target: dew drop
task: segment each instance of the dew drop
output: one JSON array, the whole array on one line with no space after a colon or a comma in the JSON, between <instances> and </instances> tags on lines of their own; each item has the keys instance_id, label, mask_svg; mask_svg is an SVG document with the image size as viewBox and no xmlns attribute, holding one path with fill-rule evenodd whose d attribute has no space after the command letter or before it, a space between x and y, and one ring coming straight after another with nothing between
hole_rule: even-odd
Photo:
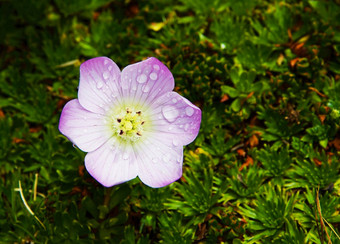
<instances>
[{"instance_id":1,"label":"dew drop","mask_svg":"<svg viewBox=\"0 0 340 244\"><path fill-rule=\"evenodd\" d=\"M168 153L167 153L163 156L163 160L166 164L167 163L170 161L171 157L172 156Z\"/></svg>"},{"instance_id":2,"label":"dew drop","mask_svg":"<svg viewBox=\"0 0 340 244\"><path fill-rule=\"evenodd\" d=\"M150 70L149 68L146 68L144 71L145 74L149 74Z\"/></svg>"},{"instance_id":3,"label":"dew drop","mask_svg":"<svg viewBox=\"0 0 340 244\"><path fill-rule=\"evenodd\" d=\"M189 124L185 124L184 129L186 132L188 130L189 126Z\"/></svg>"},{"instance_id":4,"label":"dew drop","mask_svg":"<svg viewBox=\"0 0 340 244\"><path fill-rule=\"evenodd\" d=\"M162 113L164 117L167 121L171 123L175 121L177 118L179 114L178 110L174 107L169 105L162 107Z\"/></svg>"},{"instance_id":5,"label":"dew drop","mask_svg":"<svg viewBox=\"0 0 340 244\"><path fill-rule=\"evenodd\" d=\"M173 103L176 103L177 101L176 97L175 99L174 97L172 100Z\"/></svg>"},{"instance_id":6,"label":"dew drop","mask_svg":"<svg viewBox=\"0 0 340 244\"><path fill-rule=\"evenodd\" d=\"M109 72L105 71L103 74L103 78L106 79L110 78L109 77Z\"/></svg>"},{"instance_id":7,"label":"dew drop","mask_svg":"<svg viewBox=\"0 0 340 244\"><path fill-rule=\"evenodd\" d=\"M129 158L129 155L126 151L123 155L123 159L126 160Z\"/></svg>"},{"instance_id":8,"label":"dew drop","mask_svg":"<svg viewBox=\"0 0 340 244\"><path fill-rule=\"evenodd\" d=\"M158 78L157 74L153 72L150 74L150 79L155 80Z\"/></svg>"},{"instance_id":9,"label":"dew drop","mask_svg":"<svg viewBox=\"0 0 340 244\"><path fill-rule=\"evenodd\" d=\"M160 69L159 65L155 64L154 66L153 64L153 68L156 70L159 70Z\"/></svg>"},{"instance_id":10,"label":"dew drop","mask_svg":"<svg viewBox=\"0 0 340 244\"><path fill-rule=\"evenodd\" d=\"M182 124L178 127L183 128L183 125Z\"/></svg>"},{"instance_id":11,"label":"dew drop","mask_svg":"<svg viewBox=\"0 0 340 244\"><path fill-rule=\"evenodd\" d=\"M112 66L108 66L108 70L111 71L113 67Z\"/></svg>"},{"instance_id":12,"label":"dew drop","mask_svg":"<svg viewBox=\"0 0 340 244\"><path fill-rule=\"evenodd\" d=\"M111 92L111 97L115 98L116 96L117 98L117 95L114 91L112 94Z\"/></svg>"},{"instance_id":13,"label":"dew drop","mask_svg":"<svg viewBox=\"0 0 340 244\"><path fill-rule=\"evenodd\" d=\"M173 128L173 126L169 126L168 129L170 132Z\"/></svg>"},{"instance_id":14,"label":"dew drop","mask_svg":"<svg viewBox=\"0 0 340 244\"><path fill-rule=\"evenodd\" d=\"M158 158L154 157L153 156L152 161L153 163L157 163L158 162Z\"/></svg>"},{"instance_id":15,"label":"dew drop","mask_svg":"<svg viewBox=\"0 0 340 244\"><path fill-rule=\"evenodd\" d=\"M110 62L109 61L105 59L104 61L104 65L106 65Z\"/></svg>"},{"instance_id":16,"label":"dew drop","mask_svg":"<svg viewBox=\"0 0 340 244\"><path fill-rule=\"evenodd\" d=\"M141 84L146 82L147 80L147 76L144 74L142 74L137 77L137 82L141 83Z\"/></svg>"},{"instance_id":17,"label":"dew drop","mask_svg":"<svg viewBox=\"0 0 340 244\"><path fill-rule=\"evenodd\" d=\"M132 84L132 90L136 91L137 89L137 85L134 81Z\"/></svg>"},{"instance_id":18,"label":"dew drop","mask_svg":"<svg viewBox=\"0 0 340 244\"><path fill-rule=\"evenodd\" d=\"M128 89L129 85L127 81L128 80L123 80L121 83L123 89Z\"/></svg>"},{"instance_id":19,"label":"dew drop","mask_svg":"<svg viewBox=\"0 0 340 244\"><path fill-rule=\"evenodd\" d=\"M86 129L84 129L83 132L86 133L89 131Z\"/></svg>"},{"instance_id":20,"label":"dew drop","mask_svg":"<svg viewBox=\"0 0 340 244\"><path fill-rule=\"evenodd\" d=\"M149 92L150 88L148 85L145 85L143 89L143 92Z\"/></svg>"},{"instance_id":21,"label":"dew drop","mask_svg":"<svg viewBox=\"0 0 340 244\"><path fill-rule=\"evenodd\" d=\"M175 139L174 138L172 142L175 147L178 146L179 142L178 144L178 141Z\"/></svg>"},{"instance_id":22,"label":"dew drop","mask_svg":"<svg viewBox=\"0 0 340 244\"><path fill-rule=\"evenodd\" d=\"M194 113L194 109L191 107L186 107L185 112L187 116L192 116Z\"/></svg>"},{"instance_id":23,"label":"dew drop","mask_svg":"<svg viewBox=\"0 0 340 244\"><path fill-rule=\"evenodd\" d=\"M87 117L85 116L82 117L84 118L82 119L87 120Z\"/></svg>"},{"instance_id":24,"label":"dew drop","mask_svg":"<svg viewBox=\"0 0 340 244\"><path fill-rule=\"evenodd\" d=\"M99 89L103 87L103 83L99 81L97 84L97 88Z\"/></svg>"}]
</instances>

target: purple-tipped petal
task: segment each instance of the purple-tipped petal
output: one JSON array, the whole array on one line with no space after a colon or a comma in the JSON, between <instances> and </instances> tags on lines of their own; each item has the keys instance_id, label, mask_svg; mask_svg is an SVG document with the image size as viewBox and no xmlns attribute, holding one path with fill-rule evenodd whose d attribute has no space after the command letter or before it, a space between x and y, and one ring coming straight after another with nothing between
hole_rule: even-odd
<instances>
[{"instance_id":1,"label":"purple-tipped petal","mask_svg":"<svg viewBox=\"0 0 340 244\"><path fill-rule=\"evenodd\" d=\"M167 185L179 179L182 175L183 153L183 147L180 145L174 146L171 141L173 140L170 136L162 135L154 134L156 135L149 135L146 143L137 144L135 147L136 156L138 160L138 176L143 183L151 187L156 188L162 187Z\"/></svg>"},{"instance_id":2,"label":"purple-tipped petal","mask_svg":"<svg viewBox=\"0 0 340 244\"><path fill-rule=\"evenodd\" d=\"M142 105L149 104L163 94L170 91L174 90L174 79L172 74L166 66L157 59L152 57L144 61L129 65L122 70L121 83L123 95L124 97L128 97L135 103Z\"/></svg>"},{"instance_id":3,"label":"purple-tipped petal","mask_svg":"<svg viewBox=\"0 0 340 244\"><path fill-rule=\"evenodd\" d=\"M104 186L108 187L122 183L130 180L136 177L138 170L138 166L136 163L136 158L132 148L128 146L124 148L124 147L116 143L114 138L110 139L110 140L95 151L88 153L85 158L85 166L90 175L96 179L100 183Z\"/></svg>"},{"instance_id":4,"label":"purple-tipped petal","mask_svg":"<svg viewBox=\"0 0 340 244\"><path fill-rule=\"evenodd\" d=\"M120 79L121 73L117 65L110 59L106 57L97 57L89 60L83 63L80 67L80 80L78 94L79 103L86 109L92 112L96 113L105 114L109 109L118 104L119 104L121 95Z\"/></svg>"},{"instance_id":5,"label":"purple-tipped petal","mask_svg":"<svg viewBox=\"0 0 340 244\"><path fill-rule=\"evenodd\" d=\"M160 137L168 135L173 138L173 144L177 145L186 145L192 142L197 136L199 131L201 120L201 111L198 107L194 105L189 101L175 92L170 92L165 94L153 103L149 109L149 111L152 115L151 114L152 124L152 133L158 134Z\"/></svg>"},{"instance_id":6,"label":"purple-tipped petal","mask_svg":"<svg viewBox=\"0 0 340 244\"><path fill-rule=\"evenodd\" d=\"M59 128L60 132L64 135L78 147L82 150L86 152L94 151L109 139L110 135L110 131L108 127L104 123L104 118L102 115L93 113L83 108L79 103L78 99L75 99L68 102L63 109L61 115L59 124Z\"/></svg>"}]
</instances>

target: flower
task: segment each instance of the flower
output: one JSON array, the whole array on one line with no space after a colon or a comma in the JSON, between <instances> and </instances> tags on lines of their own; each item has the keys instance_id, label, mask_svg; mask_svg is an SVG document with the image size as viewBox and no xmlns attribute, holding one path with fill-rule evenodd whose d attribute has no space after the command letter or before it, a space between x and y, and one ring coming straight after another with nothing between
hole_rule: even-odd
<instances>
[{"instance_id":1,"label":"flower","mask_svg":"<svg viewBox=\"0 0 340 244\"><path fill-rule=\"evenodd\" d=\"M88 172L101 184L108 187L128 181L138 176L143 183L154 188L166 186L180 178L182 174L183 154L183 146L192 142L197 136L201 121L201 110L186 99L173 91L174 85L174 79L168 68L157 59L152 57L144 61L127 66L121 71L113 61L106 57L97 57L84 62L80 67L80 79L77 99L69 101L62 110L59 125L60 132L64 135L80 149L88 153L85 157L85 166Z\"/></svg>"}]
</instances>

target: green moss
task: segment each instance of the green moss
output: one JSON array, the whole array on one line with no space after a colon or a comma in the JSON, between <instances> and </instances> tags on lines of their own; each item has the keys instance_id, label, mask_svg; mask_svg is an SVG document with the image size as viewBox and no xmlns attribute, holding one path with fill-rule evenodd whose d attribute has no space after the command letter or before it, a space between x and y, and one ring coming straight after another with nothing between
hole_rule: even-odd
<instances>
[{"instance_id":1,"label":"green moss","mask_svg":"<svg viewBox=\"0 0 340 244\"><path fill-rule=\"evenodd\" d=\"M236 1L207 0L133 1L103 0L71 1L53 0L41 1L26 0L22 1L1 1L0 13L0 37L0 197L0 243L22 243L32 241L36 243L218 243L325 243L329 241L320 219L321 212L329 236L333 243L340 242L330 227L336 230L339 224L339 181L340 135L339 28L339 1ZM138 178L110 189L100 186L84 169L84 153L74 147L57 129L62 106L68 101L76 97L79 78L79 66L83 61L98 56L109 56L122 68L131 63L153 56L165 63L173 73L176 83L175 90L186 97L202 109L202 123L200 133L195 141L184 149L183 178L163 189L153 189L141 184ZM128 118L122 126L127 130L140 120ZM19 180L24 198L19 193ZM34 217L28 210L29 205Z\"/></svg>"}]
</instances>

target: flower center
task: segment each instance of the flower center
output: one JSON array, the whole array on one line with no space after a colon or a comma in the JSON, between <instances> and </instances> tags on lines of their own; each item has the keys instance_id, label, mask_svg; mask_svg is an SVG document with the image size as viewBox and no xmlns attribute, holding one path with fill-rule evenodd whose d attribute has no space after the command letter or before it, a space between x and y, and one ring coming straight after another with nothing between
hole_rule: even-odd
<instances>
[{"instance_id":1,"label":"flower center","mask_svg":"<svg viewBox=\"0 0 340 244\"><path fill-rule=\"evenodd\" d=\"M122 111L113 119L113 126L114 134L119 138L122 140L130 142L134 142L139 140L142 136L143 132L143 126L145 122L141 111L134 111L129 108L125 108L127 109Z\"/></svg>"}]
</instances>

